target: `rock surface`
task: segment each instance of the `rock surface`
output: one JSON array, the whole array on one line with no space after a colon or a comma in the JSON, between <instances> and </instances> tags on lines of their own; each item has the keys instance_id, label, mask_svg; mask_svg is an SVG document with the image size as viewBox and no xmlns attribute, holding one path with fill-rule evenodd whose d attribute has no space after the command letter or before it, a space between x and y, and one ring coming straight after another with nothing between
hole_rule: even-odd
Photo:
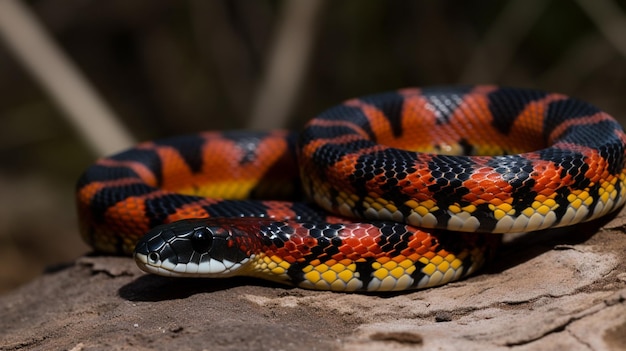
<instances>
[{"instance_id":1,"label":"rock surface","mask_svg":"<svg viewBox=\"0 0 626 351\"><path fill-rule=\"evenodd\" d=\"M559 230L509 237L494 261L477 275L468 279L437 288L399 294L349 294L309 291L275 285L258 280L241 278L218 280L174 279L145 275L137 269L131 259L116 257L83 257L71 264L56 267L34 281L0 298L0 350L34 349L39 350L349 350L625 350L626 344L626 212L611 219Z\"/></svg>"}]
</instances>

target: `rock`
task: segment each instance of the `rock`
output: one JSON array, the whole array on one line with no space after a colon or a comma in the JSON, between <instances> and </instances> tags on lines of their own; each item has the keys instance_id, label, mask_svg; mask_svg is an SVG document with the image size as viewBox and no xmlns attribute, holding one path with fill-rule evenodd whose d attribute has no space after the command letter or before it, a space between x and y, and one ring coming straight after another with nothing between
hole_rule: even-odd
<instances>
[{"instance_id":1,"label":"rock","mask_svg":"<svg viewBox=\"0 0 626 351\"><path fill-rule=\"evenodd\" d=\"M509 237L494 261L477 275L462 281L427 290L392 294L350 294L310 291L276 285L255 279L239 278L218 280L165 278L143 274L130 258L98 256L83 257L69 265L57 267L30 283L0 297L0 350L172 350L176 349L213 350L432 350L626 350L626 226L625 213L612 219L563 229Z\"/></svg>"}]
</instances>

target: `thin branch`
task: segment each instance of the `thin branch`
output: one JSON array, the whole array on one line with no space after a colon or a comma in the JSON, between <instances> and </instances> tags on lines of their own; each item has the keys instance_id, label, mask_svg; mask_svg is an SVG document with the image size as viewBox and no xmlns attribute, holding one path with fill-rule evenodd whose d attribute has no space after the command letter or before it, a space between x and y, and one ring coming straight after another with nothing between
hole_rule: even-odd
<instances>
[{"instance_id":1,"label":"thin branch","mask_svg":"<svg viewBox=\"0 0 626 351\"><path fill-rule=\"evenodd\" d=\"M273 44L267 59L263 77L258 87L253 105L249 126L253 129L267 129L285 127L287 123L287 119L303 82L317 27L315 20L323 5L325 0L292 0L285 1L282 15L275 32Z\"/></svg>"},{"instance_id":2,"label":"thin branch","mask_svg":"<svg viewBox=\"0 0 626 351\"><path fill-rule=\"evenodd\" d=\"M99 96L77 68L55 43L31 11L18 0L0 0L0 34L3 38L7 46L26 69L60 108L67 119L73 126L96 155L102 156L130 146L135 142L103 100Z\"/></svg>"}]
</instances>

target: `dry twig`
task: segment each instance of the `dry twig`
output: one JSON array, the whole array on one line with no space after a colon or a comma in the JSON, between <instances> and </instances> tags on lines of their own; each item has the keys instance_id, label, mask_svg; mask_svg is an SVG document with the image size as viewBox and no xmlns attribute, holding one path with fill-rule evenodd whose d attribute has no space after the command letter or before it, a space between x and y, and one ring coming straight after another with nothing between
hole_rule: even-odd
<instances>
[{"instance_id":1,"label":"dry twig","mask_svg":"<svg viewBox=\"0 0 626 351\"><path fill-rule=\"evenodd\" d=\"M94 153L100 156L131 146L135 142L107 105L98 95L95 90L83 76L78 69L56 44L30 10L18 0L1 0L0 5L0 33L8 47L16 56L25 68L50 96L63 112L63 114L78 132Z\"/></svg>"}]
</instances>

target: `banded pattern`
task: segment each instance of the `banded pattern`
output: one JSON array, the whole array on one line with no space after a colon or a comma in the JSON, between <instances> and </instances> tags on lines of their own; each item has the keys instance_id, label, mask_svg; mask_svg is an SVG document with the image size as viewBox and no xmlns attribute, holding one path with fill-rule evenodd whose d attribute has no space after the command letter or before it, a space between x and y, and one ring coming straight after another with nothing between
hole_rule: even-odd
<instances>
[{"instance_id":1,"label":"banded pattern","mask_svg":"<svg viewBox=\"0 0 626 351\"><path fill-rule=\"evenodd\" d=\"M279 201L248 201L243 199L256 198L292 199L300 193L299 177L295 156L296 135L283 131L260 133L236 132L212 132L169 138L140 144L134 148L100 160L86 170L78 181L77 190L77 202L81 234L88 244L100 252L131 255L138 240L152 228L160 224L191 218L253 216L258 217L320 219L320 211L304 204ZM241 200L222 201L222 198Z\"/></svg>"},{"instance_id":2,"label":"banded pattern","mask_svg":"<svg viewBox=\"0 0 626 351\"><path fill-rule=\"evenodd\" d=\"M168 276L195 277L226 277L238 275L253 276L310 289L342 291L394 291L432 287L465 277L480 268L499 243L499 236L446 232L430 233L396 222L344 223L279 221L261 218L241 218L236 221L219 218L210 218L176 222L156 227L139 241L134 257L142 269L148 272Z\"/></svg>"},{"instance_id":3,"label":"banded pattern","mask_svg":"<svg viewBox=\"0 0 626 351\"><path fill-rule=\"evenodd\" d=\"M298 136L284 131L264 133L239 132L206 133L149 142L97 162L79 180L77 194L82 236L98 251L129 254L135 249L135 258L142 270L163 275L220 277L236 275L249 275L308 288L347 291L382 291L411 289L438 285L472 274L493 252L500 237L491 233L520 232L573 224L597 218L622 206L625 200L625 135L621 126L608 114L585 102L561 95L538 91L487 86L469 86L402 90L354 99L330 109L310 121ZM298 202L304 195L321 207Z\"/></svg>"},{"instance_id":4,"label":"banded pattern","mask_svg":"<svg viewBox=\"0 0 626 351\"><path fill-rule=\"evenodd\" d=\"M561 95L529 90L477 86L464 88L410 89L348 101L325 112L310 122L301 134L300 164L304 187L308 195L326 210L346 216L405 222L415 226L470 232L476 231L494 233L523 232L573 224L606 215L625 202L624 142L626 138L622 128L612 117L588 103Z\"/></svg>"}]
</instances>

